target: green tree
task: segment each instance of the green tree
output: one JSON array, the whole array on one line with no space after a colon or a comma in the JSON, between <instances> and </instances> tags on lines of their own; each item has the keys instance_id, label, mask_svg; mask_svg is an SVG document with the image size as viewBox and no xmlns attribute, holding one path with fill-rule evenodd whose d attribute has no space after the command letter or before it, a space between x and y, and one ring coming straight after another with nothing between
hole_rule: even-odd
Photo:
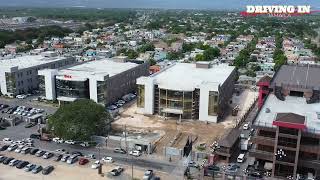
<instances>
[{"instance_id":1,"label":"green tree","mask_svg":"<svg viewBox=\"0 0 320 180\"><path fill-rule=\"evenodd\" d=\"M214 48L210 47L206 49L203 53L204 58L207 62L208 61L212 60L220 55L220 50L218 48Z\"/></svg>"},{"instance_id":2,"label":"green tree","mask_svg":"<svg viewBox=\"0 0 320 180\"><path fill-rule=\"evenodd\" d=\"M106 135L106 134L110 128L110 123L112 119L109 113L105 111L104 106L97 104L92 100L82 99L83 100L78 100L72 103L61 106L54 115L50 116L48 121L49 129L53 131L53 134L64 139L70 139L80 141L85 141L90 140L91 135Z\"/></svg>"},{"instance_id":3,"label":"green tree","mask_svg":"<svg viewBox=\"0 0 320 180\"><path fill-rule=\"evenodd\" d=\"M145 44L139 47L138 50L139 53L143 53L147 51L154 51L155 47L152 43L149 43Z\"/></svg>"},{"instance_id":4,"label":"green tree","mask_svg":"<svg viewBox=\"0 0 320 180\"><path fill-rule=\"evenodd\" d=\"M205 58L203 54L197 54L195 58L196 61L205 61Z\"/></svg>"}]
</instances>

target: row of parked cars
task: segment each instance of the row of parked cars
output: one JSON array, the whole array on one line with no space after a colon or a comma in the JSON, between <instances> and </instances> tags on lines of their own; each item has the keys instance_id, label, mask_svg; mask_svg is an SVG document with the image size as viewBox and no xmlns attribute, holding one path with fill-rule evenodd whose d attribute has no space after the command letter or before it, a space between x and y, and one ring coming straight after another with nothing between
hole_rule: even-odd
<instances>
[{"instance_id":1,"label":"row of parked cars","mask_svg":"<svg viewBox=\"0 0 320 180\"><path fill-rule=\"evenodd\" d=\"M117 109L123 106L124 106L124 104L130 101L131 101L136 98L137 94L136 96L136 93L130 93L124 96L120 99L111 105L107 107L107 110L111 110L112 111Z\"/></svg>"},{"instance_id":2,"label":"row of parked cars","mask_svg":"<svg viewBox=\"0 0 320 180\"><path fill-rule=\"evenodd\" d=\"M54 169L54 167L50 165L44 168L40 165L33 164L28 162L29 161L25 161L13 158L12 157L0 156L0 163L14 167L18 168L19 169L24 169L25 172L31 172L34 174L36 174L40 172L41 170L43 175L47 175L51 173Z\"/></svg>"}]
</instances>

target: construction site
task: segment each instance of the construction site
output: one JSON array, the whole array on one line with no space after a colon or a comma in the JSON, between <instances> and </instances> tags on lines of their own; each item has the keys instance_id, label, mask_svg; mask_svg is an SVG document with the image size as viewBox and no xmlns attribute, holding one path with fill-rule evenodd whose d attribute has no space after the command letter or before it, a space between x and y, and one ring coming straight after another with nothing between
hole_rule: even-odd
<instances>
[{"instance_id":1,"label":"construction site","mask_svg":"<svg viewBox=\"0 0 320 180\"><path fill-rule=\"evenodd\" d=\"M189 138L193 143L193 151L200 152L208 154L212 151L212 147L227 131L236 126L237 122L246 112L255 100L258 94L255 90L249 89L243 89L238 93L233 95L232 102L229 109L227 111L227 115L221 123L207 123L202 121L188 120L184 120L180 123L177 119L171 118L165 118L160 116L152 115L148 116L137 113L137 105L134 103L128 107L127 106L111 126L115 132L122 132L127 131L129 137L131 135L145 141L148 135L152 136L147 144L153 144L150 153L161 155L165 154L164 149L168 147L182 150ZM236 113L232 112L236 109ZM123 128L126 127L126 130Z\"/></svg>"}]
</instances>

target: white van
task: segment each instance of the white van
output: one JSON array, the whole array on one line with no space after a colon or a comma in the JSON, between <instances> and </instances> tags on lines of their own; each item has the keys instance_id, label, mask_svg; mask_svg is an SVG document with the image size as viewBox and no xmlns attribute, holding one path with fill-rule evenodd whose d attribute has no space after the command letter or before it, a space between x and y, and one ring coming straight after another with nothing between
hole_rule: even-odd
<instances>
[{"instance_id":1,"label":"white van","mask_svg":"<svg viewBox=\"0 0 320 180\"><path fill-rule=\"evenodd\" d=\"M240 154L237 159L238 164L239 163L243 163L245 159L245 154Z\"/></svg>"}]
</instances>

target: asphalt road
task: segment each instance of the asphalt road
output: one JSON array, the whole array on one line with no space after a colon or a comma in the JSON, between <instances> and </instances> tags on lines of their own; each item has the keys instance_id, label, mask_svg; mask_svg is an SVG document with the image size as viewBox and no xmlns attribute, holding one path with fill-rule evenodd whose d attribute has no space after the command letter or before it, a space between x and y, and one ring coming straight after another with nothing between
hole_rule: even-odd
<instances>
[{"instance_id":1,"label":"asphalt road","mask_svg":"<svg viewBox=\"0 0 320 180\"><path fill-rule=\"evenodd\" d=\"M51 151L55 151L57 149L64 149L71 153L71 152L76 151L81 151L84 155L89 154L94 154L98 159L100 150L100 158L107 156L111 156L117 163L121 164L137 166L143 168L148 169L152 169L163 172L167 173L171 173L174 168L175 168L175 164L160 160L150 159L147 155L143 155L139 157L135 157L127 155L122 154L114 153L112 149L100 148L93 147L91 148L86 148L79 146L64 144L58 144L54 142L50 142L35 140L34 145L38 148ZM6 137L8 137L14 140L20 140L24 138L28 138L32 133L36 133L38 128L37 126L30 128L24 128L24 123L22 123L17 126L13 127L9 127L5 130L0 130L0 140Z\"/></svg>"}]
</instances>

